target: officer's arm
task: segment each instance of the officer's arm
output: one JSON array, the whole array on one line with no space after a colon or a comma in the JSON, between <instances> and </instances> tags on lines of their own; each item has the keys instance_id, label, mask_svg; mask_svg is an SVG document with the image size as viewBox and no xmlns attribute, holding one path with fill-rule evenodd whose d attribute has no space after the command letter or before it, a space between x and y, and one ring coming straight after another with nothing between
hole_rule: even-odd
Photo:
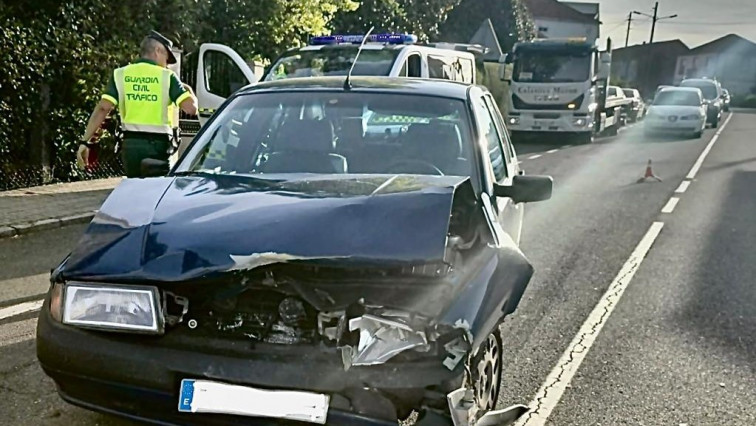
<instances>
[{"instance_id":1,"label":"officer's arm","mask_svg":"<svg viewBox=\"0 0 756 426\"><path fill-rule=\"evenodd\" d=\"M190 115L197 115L198 110L197 99L190 87L186 84L182 83L175 74L171 74L170 93L171 101L180 107L183 112Z\"/></svg>"},{"instance_id":2,"label":"officer's arm","mask_svg":"<svg viewBox=\"0 0 756 426\"><path fill-rule=\"evenodd\" d=\"M91 115L88 122L85 132L82 138L82 142L88 142L95 134L107 117L110 112L114 109L115 105L110 101L106 99L102 99Z\"/></svg>"},{"instance_id":3,"label":"officer's arm","mask_svg":"<svg viewBox=\"0 0 756 426\"><path fill-rule=\"evenodd\" d=\"M197 115L198 111L197 98L192 94L181 102L179 106L180 106L181 110L190 115Z\"/></svg>"}]
</instances>

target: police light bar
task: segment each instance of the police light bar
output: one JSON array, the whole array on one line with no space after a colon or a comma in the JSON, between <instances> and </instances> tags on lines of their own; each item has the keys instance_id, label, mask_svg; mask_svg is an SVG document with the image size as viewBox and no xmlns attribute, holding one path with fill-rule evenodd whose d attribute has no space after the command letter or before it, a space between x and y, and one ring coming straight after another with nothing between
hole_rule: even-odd
<instances>
[{"instance_id":1,"label":"police light bar","mask_svg":"<svg viewBox=\"0 0 756 426\"><path fill-rule=\"evenodd\" d=\"M329 36L321 36L311 37L309 43L311 45L353 44L362 44L364 37L363 35L331 35ZM368 36L367 42L390 44L409 44L416 43L418 39L417 36L409 34L396 34L386 33L384 34L373 34Z\"/></svg>"}]
</instances>

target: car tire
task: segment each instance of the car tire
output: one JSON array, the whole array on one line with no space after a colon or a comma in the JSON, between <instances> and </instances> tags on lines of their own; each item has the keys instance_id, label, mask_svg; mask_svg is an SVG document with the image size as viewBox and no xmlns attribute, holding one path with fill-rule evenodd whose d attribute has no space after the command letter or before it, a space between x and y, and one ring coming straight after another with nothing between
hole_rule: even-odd
<instances>
[{"instance_id":1,"label":"car tire","mask_svg":"<svg viewBox=\"0 0 756 426\"><path fill-rule=\"evenodd\" d=\"M719 118L718 118L714 120L711 125L712 128L718 128L719 122Z\"/></svg>"},{"instance_id":2,"label":"car tire","mask_svg":"<svg viewBox=\"0 0 756 426\"><path fill-rule=\"evenodd\" d=\"M693 136L695 137L693 138L700 139L703 135L703 131L697 131L699 132L695 132Z\"/></svg>"},{"instance_id":3,"label":"car tire","mask_svg":"<svg viewBox=\"0 0 756 426\"><path fill-rule=\"evenodd\" d=\"M471 373L470 382L474 395L475 402L480 410L491 410L495 408L501 386L503 359L503 345L498 325L481 345L478 349L477 353L469 362L468 368Z\"/></svg>"}]
</instances>

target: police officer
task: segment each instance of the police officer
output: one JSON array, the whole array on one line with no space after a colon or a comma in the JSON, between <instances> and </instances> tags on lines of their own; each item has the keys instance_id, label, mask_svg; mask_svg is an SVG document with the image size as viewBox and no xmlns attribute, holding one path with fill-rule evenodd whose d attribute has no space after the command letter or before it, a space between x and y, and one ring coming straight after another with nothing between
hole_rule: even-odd
<instances>
[{"instance_id":1,"label":"police officer","mask_svg":"<svg viewBox=\"0 0 756 426\"><path fill-rule=\"evenodd\" d=\"M78 152L79 157L86 165L87 151L92 145L91 141L97 130L113 108L117 107L120 113L123 130L123 161L127 177L141 177L141 161L146 158L150 158L168 161L174 124L168 106L176 105L187 114L197 115L197 100L190 86L181 83L176 74L167 68L167 64L176 64L176 59L172 51L172 41L153 30L142 42L139 61L115 70L100 102L90 118Z\"/></svg>"}]
</instances>

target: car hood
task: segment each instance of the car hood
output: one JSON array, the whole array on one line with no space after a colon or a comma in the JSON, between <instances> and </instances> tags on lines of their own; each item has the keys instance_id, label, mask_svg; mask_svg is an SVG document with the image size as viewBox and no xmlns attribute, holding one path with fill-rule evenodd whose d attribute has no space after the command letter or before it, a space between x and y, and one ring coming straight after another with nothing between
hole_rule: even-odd
<instances>
[{"instance_id":1,"label":"car hood","mask_svg":"<svg viewBox=\"0 0 756 426\"><path fill-rule=\"evenodd\" d=\"M340 264L420 264L443 261L454 193L461 185L470 185L468 177L357 175L321 176L299 175L284 181L243 176L207 175L124 180L112 193L104 203L74 250L52 275L54 280L105 280L116 283L133 283L153 280L179 282L235 270L250 269L269 264L292 261L336 261Z\"/></svg>"}]
</instances>

